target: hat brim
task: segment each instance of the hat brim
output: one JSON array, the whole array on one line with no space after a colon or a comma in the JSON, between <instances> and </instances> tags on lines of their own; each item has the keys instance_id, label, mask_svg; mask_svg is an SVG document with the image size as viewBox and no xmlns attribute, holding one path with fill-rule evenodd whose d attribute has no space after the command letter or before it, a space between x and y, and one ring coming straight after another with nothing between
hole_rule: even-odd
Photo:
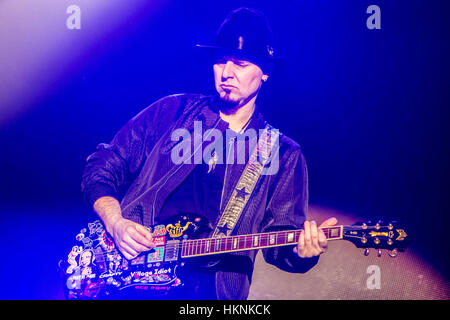
<instances>
[{"instance_id":1,"label":"hat brim","mask_svg":"<svg viewBox=\"0 0 450 320\"><path fill-rule=\"evenodd\" d=\"M254 60L270 62L275 63L284 60L281 56L273 56L267 55L263 56L249 51L230 48L226 48L218 46L212 45L196 44L195 47L201 49L203 49L212 54L229 55L238 58L247 58L250 60Z\"/></svg>"},{"instance_id":2,"label":"hat brim","mask_svg":"<svg viewBox=\"0 0 450 320\"><path fill-rule=\"evenodd\" d=\"M274 68L278 68L284 66L285 59L279 56L268 56L270 55L263 56L259 55L243 50L228 48L224 48L219 46L211 45L207 45L197 44L195 48L201 49L207 52L211 58L215 59L219 57L234 57L241 60L249 61L257 65L262 69L264 73L269 74L273 72Z\"/></svg>"}]
</instances>

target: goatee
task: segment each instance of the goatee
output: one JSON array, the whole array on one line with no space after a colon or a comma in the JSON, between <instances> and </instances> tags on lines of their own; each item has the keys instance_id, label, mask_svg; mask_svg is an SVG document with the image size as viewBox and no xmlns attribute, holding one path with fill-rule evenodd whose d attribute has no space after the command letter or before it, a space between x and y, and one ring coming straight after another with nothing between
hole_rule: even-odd
<instances>
[{"instance_id":1,"label":"goatee","mask_svg":"<svg viewBox=\"0 0 450 320\"><path fill-rule=\"evenodd\" d=\"M231 114L235 112L238 107L239 103L239 102L227 99L228 97L228 95L224 96L226 97L219 97L218 102L217 100L219 110L223 112L225 114Z\"/></svg>"}]
</instances>

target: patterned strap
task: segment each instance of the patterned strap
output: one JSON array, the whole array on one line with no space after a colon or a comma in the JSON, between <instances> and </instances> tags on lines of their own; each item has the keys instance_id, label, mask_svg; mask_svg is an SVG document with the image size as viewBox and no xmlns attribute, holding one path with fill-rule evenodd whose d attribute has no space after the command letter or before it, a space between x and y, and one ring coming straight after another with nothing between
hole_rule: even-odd
<instances>
[{"instance_id":1,"label":"patterned strap","mask_svg":"<svg viewBox=\"0 0 450 320\"><path fill-rule=\"evenodd\" d=\"M214 238L226 236L229 236L235 228L243 211L265 166L270 159L271 154L274 149L274 146L278 144L278 140L279 134L278 130L267 124L260 136L257 144L254 149L231 197L225 208L212 236Z\"/></svg>"}]
</instances>

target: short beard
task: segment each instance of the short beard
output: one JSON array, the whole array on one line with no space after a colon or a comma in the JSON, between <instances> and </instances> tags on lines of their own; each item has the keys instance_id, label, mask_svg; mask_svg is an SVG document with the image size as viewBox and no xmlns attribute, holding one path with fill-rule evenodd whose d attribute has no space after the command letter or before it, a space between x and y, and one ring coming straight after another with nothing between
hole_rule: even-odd
<instances>
[{"instance_id":1,"label":"short beard","mask_svg":"<svg viewBox=\"0 0 450 320\"><path fill-rule=\"evenodd\" d=\"M238 109L239 102L225 99L219 97L218 102L218 106L220 111L221 111L225 114L231 114L235 113L236 109Z\"/></svg>"}]
</instances>

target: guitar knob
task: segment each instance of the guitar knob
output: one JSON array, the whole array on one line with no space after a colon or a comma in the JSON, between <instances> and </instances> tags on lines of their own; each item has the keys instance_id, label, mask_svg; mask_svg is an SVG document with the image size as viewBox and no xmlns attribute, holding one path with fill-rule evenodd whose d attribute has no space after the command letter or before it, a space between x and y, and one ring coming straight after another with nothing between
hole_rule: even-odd
<instances>
[{"instance_id":1,"label":"guitar knob","mask_svg":"<svg viewBox=\"0 0 450 320\"><path fill-rule=\"evenodd\" d=\"M379 244L380 242L381 241L377 238L375 238L374 241L375 244Z\"/></svg>"},{"instance_id":2,"label":"guitar knob","mask_svg":"<svg viewBox=\"0 0 450 320\"><path fill-rule=\"evenodd\" d=\"M378 249L377 256L380 257L381 257L382 253L382 250L380 249Z\"/></svg>"},{"instance_id":3,"label":"guitar knob","mask_svg":"<svg viewBox=\"0 0 450 320\"><path fill-rule=\"evenodd\" d=\"M363 244L367 243L367 238L366 237L362 237L361 240L361 241Z\"/></svg>"},{"instance_id":4,"label":"guitar knob","mask_svg":"<svg viewBox=\"0 0 450 320\"><path fill-rule=\"evenodd\" d=\"M389 251L389 253L388 253L390 257L395 258L398 254L398 250L396 249L392 249L394 250Z\"/></svg>"},{"instance_id":5,"label":"guitar knob","mask_svg":"<svg viewBox=\"0 0 450 320\"><path fill-rule=\"evenodd\" d=\"M364 253L365 256L368 256L370 252L370 249L369 248L365 248Z\"/></svg>"}]
</instances>

